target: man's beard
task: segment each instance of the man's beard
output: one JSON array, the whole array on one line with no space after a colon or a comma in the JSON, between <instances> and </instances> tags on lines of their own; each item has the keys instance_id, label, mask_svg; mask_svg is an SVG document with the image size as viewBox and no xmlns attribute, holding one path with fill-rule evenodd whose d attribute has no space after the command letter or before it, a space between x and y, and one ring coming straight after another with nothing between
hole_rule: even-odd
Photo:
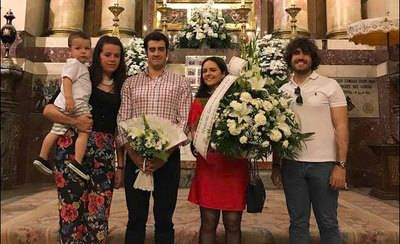
<instances>
[{"instance_id":1,"label":"man's beard","mask_svg":"<svg viewBox=\"0 0 400 244\"><path fill-rule=\"evenodd\" d=\"M294 73L301 75L305 75L311 72L309 71L312 71L311 64L308 64L307 62L307 66L303 69L296 69L296 64L292 64L291 67L292 65L292 71L293 69ZM298 62L300 62L299 60Z\"/></svg>"}]
</instances>

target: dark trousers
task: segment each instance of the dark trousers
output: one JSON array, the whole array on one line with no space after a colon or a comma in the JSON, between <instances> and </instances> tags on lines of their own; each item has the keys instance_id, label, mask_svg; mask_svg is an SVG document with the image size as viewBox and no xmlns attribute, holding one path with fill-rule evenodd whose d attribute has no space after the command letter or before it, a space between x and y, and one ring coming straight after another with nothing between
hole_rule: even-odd
<instances>
[{"instance_id":1,"label":"dark trousers","mask_svg":"<svg viewBox=\"0 0 400 244\"><path fill-rule=\"evenodd\" d=\"M155 224L155 244L174 244L174 231L172 219L176 204L180 175L180 153L179 149L173 152L165 164L153 174L154 180L154 190L152 193L154 201L154 205L153 209ZM128 211L128 221L125 239L125 244L142 244L145 242L146 224L148 218L149 206L150 192L134 189L133 185L137 175L136 173L137 167L128 156L125 171L125 192Z\"/></svg>"}]
</instances>

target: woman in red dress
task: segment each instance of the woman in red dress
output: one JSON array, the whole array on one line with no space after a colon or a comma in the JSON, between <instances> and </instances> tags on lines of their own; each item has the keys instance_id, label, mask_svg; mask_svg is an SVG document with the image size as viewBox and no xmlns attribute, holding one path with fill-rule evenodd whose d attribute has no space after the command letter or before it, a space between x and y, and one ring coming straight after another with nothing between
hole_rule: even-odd
<instances>
[{"instance_id":1,"label":"woman in red dress","mask_svg":"<svg viewBox=\"0 0 400 244\"><path fill-rule=\"evenodd\" d=\"M201 225L200 230L199 243L210 244L216 243L216 229L218 225L221 211L222 212L226 243L232 244L241 243L241 223L242 213L245 207L246 201L246 188L249 180L248 173L248 162L244 159L232 159L228 158L216 151L208 151L206 160L198 154L196 168L189 195L189 201L199 205L201 217ZM208 99L216 88L227 74L227 67L223 59L216 57L209 57L203 61L201 68L201 73L200 86L190 111L188 122L193 138L202 112Z\"/></svg>"}]
</instances>

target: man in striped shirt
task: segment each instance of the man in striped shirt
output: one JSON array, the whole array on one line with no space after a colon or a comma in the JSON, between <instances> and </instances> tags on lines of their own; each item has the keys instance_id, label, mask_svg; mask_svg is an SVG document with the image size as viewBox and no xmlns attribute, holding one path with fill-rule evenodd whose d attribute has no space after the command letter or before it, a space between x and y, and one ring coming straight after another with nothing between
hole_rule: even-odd
<instances>
[{"instance_id":1,"label":"man in striped shirt","mask_svg":"<svg viewBox=\"0 0 400 244\"><path fill-rule=\"evenodd\" d=\"M168 52L169 42L166 36L159 32L152 32L145 37L144 45L148 61L148 68L144 72L131 77L126 80L121 91L121 104L118 116L118 123L131 118L140 117L144 114L153 115L169 120L186 131L187 120L192 98L190 84L183 76L169 72L165 70ZM180 155L179 146L169 151L170 155L166 163L160 159L154 159L146 161L146 171L154 174L154 187L153 196L154 200L155 238L155 243L174 244L174 232L172 220L173 213L175 209L180 176ZM142 168L143 158L130 147L126 139L122 135L120 126L118 126L119 134L117 138L119 145L123 145L127 152L126 166L124 179L126 200L128 209L128 221L125 239L125 243L144 243L149 204L150 192L132 188L136 177L136 169ZM117 168L125 168L122 164ZM121 174L121 169L115 174ZM115 177L122 177L121 175Z\"/></svg>"}]
</instances>

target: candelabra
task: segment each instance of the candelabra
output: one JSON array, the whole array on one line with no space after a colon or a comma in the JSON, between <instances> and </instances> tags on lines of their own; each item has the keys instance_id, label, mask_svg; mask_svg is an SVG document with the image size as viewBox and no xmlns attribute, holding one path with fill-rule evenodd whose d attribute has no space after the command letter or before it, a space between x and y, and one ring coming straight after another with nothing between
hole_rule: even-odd
<instances>
[{"instance_id":1,"label":"candelabra","mask_svg":"<svg viewBox=\"0 0 400 244\"><path fill-rule=\"evenodd\" d=\"M170 12L171 8L167 7L167 5L164 1L160 8L159 6L157 9L157 11L161 13L162 33L163 32L167 37L168 35L168 31L167 24L168 26L167 18L167 14Z\"/></svg>"},{"instance_id":2,"label":"candelabra","mask_svg":"<svg viewBox=\"0 0 400 244\"><path fill-rule=\"evenodd\" d=\"M285 10L291 17L291 29L290 38L293 39L297 36L297 30L296 21L297 23L296 17L299 12L300 12L301 8L297 7L294 3L290 5L290 7L285 9Z\"/></svg>"},{"instance_id":3,"label":"candelabra","mask_svg":"<svg viewBox=\"0 0 400 244\"><path fill-rule=\"evenodd\" d=\"M248 15L251 10L250 8L247 8L243 3L240 8L236 9L236 11L235 11L238 16L238 21L241 25L240 41L241 43L241 56L244 57L245 57L246 53L246 45L249 39L246 33L246 24L248 21Z\"/></svg>"},{"instance_id":4,"label":"candelabra","mask_svg":"<svg viewBox=\"0 0 400 244\"><path fill-rule=\"evenodd\" d=\"M113 6L109 6L108 8L114 16L113 20L114 22L113 26L113 30L111 34L112 36L120 38L119 29L119 23L118 25L119 20L118 16L124 11L124 8L120 6L119 5L118 3L114 3L114 5Z\"/></svg>"},{"instance_id":5,"label":"candelabra","mask_svg":"<svg viewBox=\"0 0 400 244\"><path fill-rule=\"evenodd\" d=\"M15 27L12 24L12 20L16 18L15 17L10 9L4 16L6 20L6 24L1 28L1 34L0 32L1 37L1 41L3 44L5 48L5 52L4 57L2 61L5 62L10 62L9 51L11 44L15 41L17 34Z\"/></svg>"}]
</instances>

